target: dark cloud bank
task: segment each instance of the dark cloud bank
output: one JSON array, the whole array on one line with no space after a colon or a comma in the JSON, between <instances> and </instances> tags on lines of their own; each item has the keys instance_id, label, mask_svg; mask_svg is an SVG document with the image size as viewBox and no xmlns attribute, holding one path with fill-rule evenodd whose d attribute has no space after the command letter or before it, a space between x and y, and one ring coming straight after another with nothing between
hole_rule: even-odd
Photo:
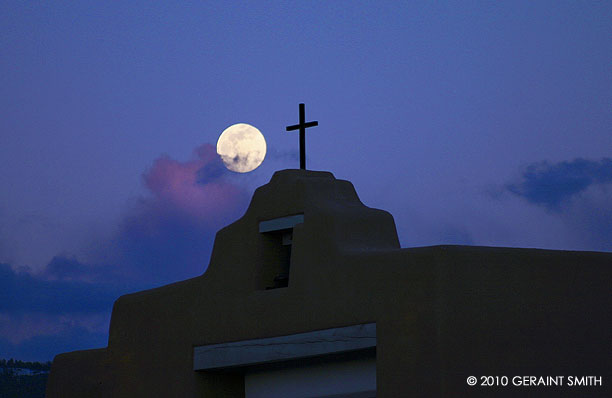
<instances>
[{"instance_id":1,"label":"dark cloud bank","mask_svg":"<svg viewBox=\"0 0 612 398\"><path fill-rule=\"evenodd\" d=\"M103 347L107 345L108 336L108 332L93 332L85 328L79 326L75 326L65 330L60 333L50 333L40 334L24 341L15 343L6 338L0 337L0 352L3 358L16 358L33 361L45 361L50 360L59 353L72 351L80 349L88 349L98 347Z\"/></svg>"},{"instance_id":2,"label":"dark cloud bank","mask_svg":"<svg viewBox=\"0 0 612 398\"><path fill-rule=\"evenodd\" d=\"M79 279L96 279L99 272L79 263L73 259L55 257L46 268L44 274L35 276L25 271L19 272L14 270L7 264L0 264L0 306L1 322L6 324L0 327L0 356L22 358L29 360L43 360L50 359L57 353L64 351L105 345L107 333L103 330L96 331L86 327L92 316L103 316L111 311L114 300L126 290L122 286L109 282L93 281L84 281Z\"/></svg>"},{"instance_id":3,"label":"dark cloud bank","mask_svg":"<svg viewBox=\"0 0 612 398\"><path fill-rule=\"evenodd\" d=\"M122 290L119 286L115 286L110 283L90 282L60 279L56 280L49 280L42 276L34 276L26 272L16 272L7 264L0 264L0 308L0 312L7 314L19 314L25 312L37 312L51 314L84 313L107 311L109 306ZM68 263L70 268L74 267L75 260L56 258L49 264ZM77 274L83 272L78 269Z\"/></svg>"},{"instance_id":4,"label":"dark cloud bank","mask_svg":"<svg viewBox=\"0 0 612 398\"><path fill-rule=\"evenodd\" d=\"M530 203L543 208L551 214L555 215L562 220L579 245L589 250L612 251L612 159L589 160L580 158L572 161L567 161L556 163L542 162L529 165L522 174L519 182L508 184L504 187L508 192L523 198Z\"/></svg>"},{"instance_id":5,"label":"dark cloud bank","mask_svg":"<svg viewBox=\"0 0 612 398\"><path fill-rule=\"evenodd\" d=\"M523 197L530 202L556 211L561 210L563 204L587 190L592 185L612 183L612 159L605 158L598 161L579 159L552 164L548 162L542 162L529 165L524 171L520 182L506 185L507 190L515 194Z\"/></svg>"}]
</instances>

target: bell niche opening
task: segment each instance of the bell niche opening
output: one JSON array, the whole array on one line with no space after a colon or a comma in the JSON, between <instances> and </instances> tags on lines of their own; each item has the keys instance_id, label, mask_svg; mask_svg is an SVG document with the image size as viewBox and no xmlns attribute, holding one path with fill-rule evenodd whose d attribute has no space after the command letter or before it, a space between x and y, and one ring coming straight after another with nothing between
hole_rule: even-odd
<instances>
[{"instance_id":1,"label":"bell niche opening","mask_svg":"<svg viewBox=\"0 0 612 398\"><path fill-rule=\"evenodd\" d=\"M260 276L259 290L267 289L265 290L288 287L289 283L291 256L291 251L293 239L293 230L294 226L304 222L304 214L299 214L259 222L259 231L262 245L261 258L263 263L261 268L262 272Z\"/></svg>"}]
</instances>

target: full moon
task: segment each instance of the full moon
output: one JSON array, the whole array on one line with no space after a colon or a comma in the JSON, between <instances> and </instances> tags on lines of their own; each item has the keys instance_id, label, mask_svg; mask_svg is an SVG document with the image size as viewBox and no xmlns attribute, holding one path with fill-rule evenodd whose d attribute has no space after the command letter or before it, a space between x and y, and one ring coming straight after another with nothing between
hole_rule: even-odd
<instances>
[{"instance_id":1,"label":"full moon","mask_svg":"<svg viewBox=\"0 0 612 398\"><path fill-rule=\"evenodd\" d=\"M217 151L226 167L230 170L235 172L244 173L249 172L257 168L263 161L266 154L266 142L261 132L253 126L243 123L239 123L228 127L223 131L218 140L217 145Z\"/></svg>"}]
</instances>

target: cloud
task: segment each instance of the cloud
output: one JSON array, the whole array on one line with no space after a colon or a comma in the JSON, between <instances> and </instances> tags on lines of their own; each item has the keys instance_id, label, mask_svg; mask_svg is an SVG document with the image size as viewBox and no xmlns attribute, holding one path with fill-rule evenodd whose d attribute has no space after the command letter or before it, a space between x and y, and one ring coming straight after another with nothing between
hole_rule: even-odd
<instances>
[{"instance_id":1,"label":"cloud","mask_svg":"<svg viewBox=\"0 0 612 398\"><path fill-rule=\"evenodd\" d=\"M44 278L51 281L76 281L93 283L94 282L100 282L115 283L117 275L116 269L111 267L93 266L84 264L80 262L74 257L67 257L62 255L58 255L53 257L40 274Z\"/></svg>"},{"instance_id":2,"label":"cloud","mask_svg":"<svg viewBox=\"0 0 612 398\"><path fill-rule=\"evenodd\" d=\"M141 206L148 207L147 211L154 211L186 217L192 220L215 224L233 214L238 206L242 205L245 198L245 192L239 187L224 178L229 172L224 166L213 145L205 144L195 149L193 160L182 162L163 156L155 160L152 167L143 176L145 185L153 196L142 200Z\"/></svg>"},{"instance_id":3,"label":"cloud","mask_svg":"<svg viewBox=\"0 0 612 398\"><path fill-rule=\"evenodd\" d=\"M106 347L108 340L108 335L107 331L92 331L88 329L77 325L78 326L71 326L61 329L56 333L42 334L36 335L16 343L14 343L0 334L0 352L3 358L15 358L27 361L47 361L52 360L55 355L59 353L77 350Z\"/></svg>"},{"instance_id":4,"label":"cloud","mask_svg":"<svg viewBox=\"0 0 612 398\"><path fill-rule=\"evenodd\" d=\"M294 163L295 162L299 162L300 158L300 154L299 150L295 149L285 150L278 150L273 147L269 146L266 155L266 160L271 161L277 162L281 162L281 164L285 164L288 162Z\"/></svg>"},{"instance_id":5,"label":"cloud","mask_svg":"<svg viewBox=\"0 0 612 398\"><path fill-rule=\"evenodd\" d=\"M222 223L204 224L179 216L164 213L158 209L141 209L143 211L124 220L119 233L110 248L111 252L106 254L112 263L120 266L123 277L132 280L141 280L154 285L158 285L196 276L205 272L217 227Z\"/></svg>"},{"instance_id":6,"label":"cloud","mask_svg":"<svg viewBox=\"0 0 612 398\"><path fill-rule=\"evenodd\" d=\"M583 191L573 197L561 207L559 215L565 220L567 224L575 235L578 242L582 242L590 250L595 250L612 251L612 183L600 184L593 184Z\"/></svg>"},{"instance_id":7,"label":"cloud","mask_svg":"<svg viewBox=\"0 0 612 398\"><path fill-rule=\"evenodd\" d=\"M607 157L598 161L579 159L552 164L548 162L543 162L531 164L523 171L520 182L506 185L508 191L524 198L532 203L543 206L550 210L558 211L564 202L587 190L592 184L600 184L612 182L612 160Z\"/></svg>"},{"instance_id":8,"label":"cloud","mask_svg":"<svg viewBox=\"0 0 612 398\"><path fill-rule=\"evenodd\" d=\"M158 157L142 175L147 194L134 200L126 209L114 233L88 249L86 263L68 254L57 255L37 273L0 263L0 350L2 354L24 359L48 360L58 353L72 350L105 346L108 336L108 324L113 303L120 295L173 282L202 274L207 266L215 235L220 228L240 217L248 205L249 193L224 166L212 145L204 144L194 150L192 158L186 161L178 161L165 155Z\"/></svg>"},{"instance_id":9,"label":"cloud","mask_svg":"<svg viewBox=\"0 0 612 398\"><path fill-rule=\"evenodd\" d=\"M47 280L41 277L34 276L26 272L16 272L7 264L0 264L0 313L11 314L15 313L36 312L50 314L85 313L108 311L112 306L113 301L121 294L121 289L110 284L84 282L80 281L60 280Z\"/></svg>"},{"instance_id":10,"label":"cloud","mask_svg":"<svg viewBox=\"0 0 612 398\"><path fill-rule=\"evenodd\" d=\"M113 279L113 269L106 273L96 267L82 264L71 258L56 257L39 273L34 275L22 269L16 270L7 264L0 263L0 356L18 358L24 360L50 360L57 353L73 350L105 346L108 338L108 329L113 303L120 295L148 287L140 281Z\"/></svg>"},{"instance_id":11,"label":"cloud","mask_svg":"<svg viewBox=\"0 0 612 398\"><path fill-rule=\"evenodd\" d=\"M149 195L138 199L123 217L117 235L103 249L105 257L102 262L121 265L123 274L130 279L137 279L155 284L167 283L199 275L205 271L216 232L222 227L240 217L247 207L249 196L247 190L235 183L211 144L205 144L196 149L192 160L182 162L163 156L155 160L152 166L143 176L144 185L149 189Z\"/></svg>"},{"instance_id":12,"label":"cloud","mask_svg":"<svg viewBox=\"0 0 612 398\"><path fill-rule=\"evenodd\" d=\"M7 264L0 264L0 352L2 356L19 358L26 360L50 360L58 352L102 346L106 344L110 314L114 301L122 294L131 290L108 282L96 282L98 271L75 260L55 257L40 274L34 275L22 270L16 271ZM92 280L87 282L78 279Z\"/></svg>"},{"instance_id":13,"label":"cloud","mask_svg":"<svg viewBox=\"0 0 612 398\"><path fill-rule=\"evenodd\" d=\"M108 325L110 318L110 313L103 312L99 312L88 314L61 314L27 313L0 313L0 338L4 339L12 344L22 344L35 337L41 335L51 335L63 333L70 329L77 327L93 333L106 333L108 330Z\"/></svg>"},{"instance_id":14,"label":"cloud","mask_svg":"<svg viewBox=\"0 0 612 398\"><path fill-rule=\"evenodd\" d=\"M423 190L414 195L387 195L390 204L381 207L391 211L395 218L402 245L410 247L443 244L463 244L491 246L524 247L565 250L612 251L612 182L608 171L611 161L607 159L578 160L555 163L537 162L522 170L518 180L503 181L494 186L486 182L471 180L466 183L452 182L442 185L429 185L430 191ZM563 186L563 180L586 180L589 185L570 190ZM546 197L539 192L545 192L550 195ZM560 189L554 189L560 183Z\"/></svg>"},{"instance_id":15,"label":"cloud","mask_svg":"<svg viewBox=\"0 0 612 398\"><path fill-rule=\"evenodd\" d=\"M295 149L287 150L278 150L272 147L268 147L266 155L266 159L286 161L299 161L299 150Z\"/></svg>"},{"instance_id":16,"label":"cloud","mask_svg":"<svg viewBox=\"0 0 612 398\"><path fill-rule=\"evenodd\" d=\"M600 160L578 159L556 163L541 162L530 165L523 171L520 182L505 185L504 190L544 210L561 223L550 232L554 236L564 235L569 237L569 243L575 248L583 250L597 250L608 251L612 250L612 159L604 158ZM541 215L540 220L545 217Z\"/></svg>"}]
</instances>

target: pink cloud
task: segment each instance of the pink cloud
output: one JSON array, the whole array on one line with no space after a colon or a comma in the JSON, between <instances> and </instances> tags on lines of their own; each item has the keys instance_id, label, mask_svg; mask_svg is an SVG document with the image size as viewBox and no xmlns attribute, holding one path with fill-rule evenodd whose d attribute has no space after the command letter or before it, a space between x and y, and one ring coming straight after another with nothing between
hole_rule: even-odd
<instances>
[{"instance_id":1,"label":"pink cloud","mask_svg":"<svg viewBox=\"0 0 612 398\"><path fill-rule=\"evenodd\" d=\"M235 214L236 208L245 202L245 193L243 189L233 184L222 177L228 172L225 168L213 145L205 144L194 150L194 159L182 162L163 156L155 160L151 168L143 175L145 184L154 196L156 203L148 203L167 211L177 212L181 215L189 217L194 221L210 222L216 224L221 220L225 220L229 214Z\"/></svg>"}]
</instances>

